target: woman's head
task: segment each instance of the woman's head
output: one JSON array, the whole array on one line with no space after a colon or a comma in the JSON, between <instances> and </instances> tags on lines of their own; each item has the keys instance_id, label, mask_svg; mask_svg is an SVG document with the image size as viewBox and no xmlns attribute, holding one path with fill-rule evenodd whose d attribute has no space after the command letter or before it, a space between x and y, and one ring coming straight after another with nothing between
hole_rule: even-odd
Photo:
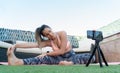
<instances>
[{"instance_id":1,"label":"woman's head","mask_svg":"<svg viewBox=\"0 0 120 73\"><path fill-rule=\"evenodd\" d=\"M52 30L51 29L48 25L42 25L42 26L37 28L35 32L35 37L38 42L42 41L43 39L44 41L43 37L48 37L46 38L51 39L51 37L53 34Z\"/></svg>"}]
</instances>

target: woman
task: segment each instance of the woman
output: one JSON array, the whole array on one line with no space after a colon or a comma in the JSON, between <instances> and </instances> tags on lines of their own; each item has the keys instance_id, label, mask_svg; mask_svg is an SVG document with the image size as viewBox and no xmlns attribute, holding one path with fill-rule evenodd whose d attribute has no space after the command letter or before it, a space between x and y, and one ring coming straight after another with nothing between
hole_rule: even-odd
<instances>
[{"instance_id":1,"label":"woman","mask_svg":"<svg viewBox=\"0 0 120 73\"><path fill-rule=\"evenodd\" d=\"M67 39L67 35L65 31L53 32L51 28L47 25L42 25L42 26L36 29L35 33L35 37L37 41L37 43L32 43L16 44L12 46L9 48L8 49L8 53L7 51L8 57L8 64L11 65L34 65L47 64L51 65L50 64L68 65L77 64L77 63L81 63L82 62L77 60L81 60L81 56L75 55L74 51L70 49L72 49L72 48L69 41ZM42 48L47 46L52 47L53 51L45 54L40 55L36 57L24 59L20 59L15 56L13 51L14 51L15 48ZM47 38L47 40L45 39L43 38Z\"/></svg>"},{"instance_id":2,"label":"woman","mask_svg":"<svg viewBox=\"0 0 120 73\"><path fill-rule=\"evenodd\" d=\"M9 65L24 65L37 64L35 65L40 64L59 64L60 61L64 60L67 53L69 54L69 52L72 53L71 48L71 46L68 40L67 39L67 35L65 31L53 32L51 28L50 27L46 25L42 25L42 26L36 29L35 33L35 37L37 41L37 43L32 43L20 44L16 44L12 46L9 48L8 49L8 61ZM45 47L48 46L52 47L53 51L54 52L48 52L50 53L43 54L34 58L22 59L20 59L16 58L13 52L15 48L41 48ZM45 40L42 38L47 37L48 39L49 40Z\"/></svg>"}]
</instances>

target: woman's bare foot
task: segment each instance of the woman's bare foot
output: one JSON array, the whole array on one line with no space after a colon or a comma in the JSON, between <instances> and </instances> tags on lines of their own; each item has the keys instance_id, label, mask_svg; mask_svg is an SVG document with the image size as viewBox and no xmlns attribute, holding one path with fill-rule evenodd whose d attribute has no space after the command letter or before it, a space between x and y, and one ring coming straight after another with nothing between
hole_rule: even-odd
<instances>
[{"instance_id":1,"label":"woman's bare foot","mask_svg":"<svg viewBox=\"0 0 120 73\"><path fill-rule=\"evenodd\" d=\"M24 62L20 59L16 58L16 56L14 54L14 49L10 48L9 47L7 52L8 60L8 65L22 65L23 63Z\"/></svg>"},{"instance_id":2,"label":"woman's bare foot","mask_svg":"<svg viewBox=\"0 0 120 73\"><path fill-rule=\"evenodd\" d=\"M71 61L63 61L59 62L59 65L73 65L73 62Z\"/></svg>"}]
</instances>

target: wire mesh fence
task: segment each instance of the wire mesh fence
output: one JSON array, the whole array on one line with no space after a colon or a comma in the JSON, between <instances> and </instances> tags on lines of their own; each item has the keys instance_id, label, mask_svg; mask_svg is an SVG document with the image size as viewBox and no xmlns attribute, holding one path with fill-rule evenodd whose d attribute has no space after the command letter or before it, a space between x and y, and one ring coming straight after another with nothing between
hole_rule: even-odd
<instances>
[{"instance_id":1,"label":"wire mesh fence","mask_svg":"<svg viewBox=\"0 0 120 73\"><path fill-rule=\"evenodd\" d=\"M35 33L30 31L17 30L2 28L0 28L0 41L9 41L16 42L17 40L21 41L32 42L36 42L35 37ZM73 48L78 48L79 46L79 44L77 38L74 36L68 35L67 37L71 44Z\"/></svg>"},{"instance_id":2,"label":"wire mesh fence","mask_svg":"<svg viewBox=\"0 0 120 73\"><path fill-rule=\"evenodd\" d=\"M28 31L18 30L14 30L10 29L0 28L0 41L13 41L14 42L18 40L22 41L31 42L35 42L36 41L34 37L35 37L34 34L34 32Z\"/></svg>"}]
</instances>

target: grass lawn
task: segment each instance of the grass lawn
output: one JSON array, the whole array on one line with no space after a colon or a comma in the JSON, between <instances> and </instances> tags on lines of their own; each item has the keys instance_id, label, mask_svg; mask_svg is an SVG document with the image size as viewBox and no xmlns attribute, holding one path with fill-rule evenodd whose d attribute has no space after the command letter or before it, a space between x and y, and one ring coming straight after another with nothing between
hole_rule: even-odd
<instances>
[{"instance_id":1,"label":"grass lawn","mask_svg":"<svg viewBox=\"0 0 120 73\"><path fill-rule=\"evenodd\" d=\"M43 65L39 66L41 65L37 66L11 66L1 65L0 68L0 73L120 73L120 65L110 65L107 67L108 66L103 66L102 68L98 65L90 65L87 67L84 66L86 65L80 65L66 66L51 65Z\"/></svg>"}]
</instances>

